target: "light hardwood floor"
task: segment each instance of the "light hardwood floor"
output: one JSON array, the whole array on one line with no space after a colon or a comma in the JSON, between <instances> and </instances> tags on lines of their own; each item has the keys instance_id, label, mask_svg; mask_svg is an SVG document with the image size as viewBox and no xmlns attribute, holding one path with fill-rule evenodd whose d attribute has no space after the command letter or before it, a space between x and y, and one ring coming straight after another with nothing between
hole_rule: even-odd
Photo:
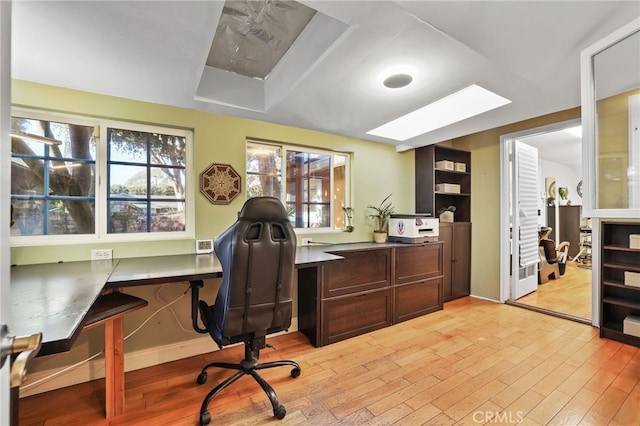
<instances>
[{"instance_id":1,"label":"light hardwood floor","mask_svg":"<svg viewBox=\"0 0 640 426\"><path fill-rule=\"evenodd\" d=\"M252 379L244 377L216 397L210 405L213 425L252 425L256 424L299 425L442 425L513 424L521 419L523 425L640 425L640 349L598 337L598 330L591 326L514 307L473 298L464 298L447 303L444 310L322 348L315 348L298 332L268 339L278 350L264 349L261 360L293 359L301 363L301 377L292 380L287 367L263 371L263 376L273 385L288 413L282 421L275 420L266 396ZM229 375L229 371L210 370L208 384L199 387L195 380L202 365L211 360L238 361L242 355L242 348L234 347L191 358L126 373L126 413L110 420L103 419L103 381L99 380L22 399L20 407L20 425L195 425L201 401L211 387Z\"/></svg>"},{"instance_id":2,"label":"light hardwood floor","mask_svg":"<svg viewBox=\"0 0 640 426\"><path fill-rule=\"evenodd\" d=\"M592 270L581 267L579 263L573 262L567 262L567 268L564 275L557 279L551 279L546 283L538 285L537 291L518 299L517 302L527 305L562 313L591 321L592 317Z\"/></svg>"}]
</instances>

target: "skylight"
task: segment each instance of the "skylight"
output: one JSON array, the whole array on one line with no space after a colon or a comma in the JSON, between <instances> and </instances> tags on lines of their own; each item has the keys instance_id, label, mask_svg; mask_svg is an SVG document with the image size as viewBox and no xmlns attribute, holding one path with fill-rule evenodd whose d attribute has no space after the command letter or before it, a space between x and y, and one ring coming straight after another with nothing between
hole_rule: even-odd
<instances>
[{"instance_id":1,"label":"skylight","mask_svg":"<svg viewBox=\"0 0 640 426\"><path fill-rule=\"evenodd\" d=\"M367 132L369 134L399 141L404 141L412 138L480 114L510 103L511 101L477 85L473 84L401 117Z\"/></svg>"},{"instance_id":2,"label":"skylight","mask_svg":"<svg viewBox=\"0 0 640 426\"><path fill-rule=\"evenodd\" d=\"M266 2L246 0L248 1L226 1L219 21L206 64L212 67L249 77L264 80L295 41L313 17L316 11L295 1L287 1L279 0Z\"/></svg>"}]
</instances>

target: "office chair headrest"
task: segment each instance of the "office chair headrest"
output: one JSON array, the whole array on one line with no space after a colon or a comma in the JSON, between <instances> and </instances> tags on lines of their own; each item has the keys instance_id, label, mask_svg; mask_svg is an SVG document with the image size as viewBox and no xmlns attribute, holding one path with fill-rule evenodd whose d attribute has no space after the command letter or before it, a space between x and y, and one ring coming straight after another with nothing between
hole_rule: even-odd
<instances>
[{"instance_id":1,"label":"office chair headrest","mask_svg":"<svg viewBox=\"0 0 640 426\"><path fill-rule=\"evenodd\" d=\"M279 199L272 197L256 197L247 200L238 215L238 219L266 221L281 223L285 223L289 221L287 213L284 207Z\"/></svg>"}]
</instances>

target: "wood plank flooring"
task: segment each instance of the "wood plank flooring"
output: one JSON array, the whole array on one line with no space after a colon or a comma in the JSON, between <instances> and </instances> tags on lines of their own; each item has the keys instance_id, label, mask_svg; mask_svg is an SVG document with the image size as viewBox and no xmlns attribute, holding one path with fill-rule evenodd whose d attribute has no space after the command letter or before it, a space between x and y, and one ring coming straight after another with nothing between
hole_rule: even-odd
<instances>
[{"instance_id":1,"label":"wood plank flooring","mask_svg":"<svg viewBox=\"0 0 640 426\"><path fill-rule=\"evenodd\" d=\"M570 315L591 321L592 317L592 278L590 269L582 268L577 262L567 262L567 268L564 275L555 280L549 280L547 283L539 285L536 291L517 300L517 302L528 305Z\"/></svg>"},{"instance_id":2,"label":"wood plank flooring","mask_svg":"<svg viewBox=\"0 0 640 426\"><path fill-rule=\"evenodd\" d=\"M244 377L219 394L209 406L214 425L250 425L259 424L298 425L445 425L514 424L520 421L525 425L640 425L640 349L598 337L598 330L591 326L514 307L473 298L464 298L447 303L444 310L322 348L314 348L301 333L292 333L268 339L278 350L263 350L261 361L292 358L300 363L303 373L296 380L289 377L289 367L263 370L263 375L274 387L288 412L282 421L274 420L268 399L252 379ZM103 418L104 380L99 380L22 399L20 405L20 425L197 425L200 404L209 389L230 375L229 371L210 369L208 384L200 386L194 381L201 367L211 360L238 361L242 356L242 347L233 347L203 355L126 373L126 413L109 420Z\"/></svg>"}]
</instances>

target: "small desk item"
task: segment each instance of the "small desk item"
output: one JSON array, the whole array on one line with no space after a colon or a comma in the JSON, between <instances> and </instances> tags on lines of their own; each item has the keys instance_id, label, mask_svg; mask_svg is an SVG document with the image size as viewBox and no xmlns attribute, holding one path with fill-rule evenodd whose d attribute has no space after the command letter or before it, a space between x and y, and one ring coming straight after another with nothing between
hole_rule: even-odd
<instances>
[{"instance_id":1,"label":"small desk item","mask_svg":"<svg viewBox=\"0 0 640 426\"><path fill-rule=\"evenodd\" d=\"M124 413L125 398L124 385L124 316L148 305L147 301L132 295L118 292L111 292L100 296L91 308L86 318L84 328L88 329L103 324L105 328L105 351L105 417L109 418Z\"/></svg>"}]
</instances>

